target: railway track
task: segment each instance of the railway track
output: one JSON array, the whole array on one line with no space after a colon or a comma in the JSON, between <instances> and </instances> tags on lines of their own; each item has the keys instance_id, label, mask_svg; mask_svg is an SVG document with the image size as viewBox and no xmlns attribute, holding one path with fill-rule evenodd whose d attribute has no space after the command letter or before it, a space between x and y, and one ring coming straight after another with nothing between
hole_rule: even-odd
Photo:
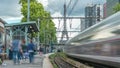
<instances>
[{"instance_id":1,"label":"railway track","mask_svg":"<svg viewBox=\"0 0 120 68\"><path fill-rule=\"evenodd\" d=\"M54 58L54 61L58 68L92 68L94 67L90 67L80 63L80 62L75 61L69 58L64 58L58 55Z\"/></svg>"},{"instance_id":2,"label":"railway track","mask_svg":"<svg viewBox=\"0 0 120 68\"><path fill-rule=\"evenodd\" d=\"M55 56L54 61L58 67L59 68L78 68L66 62L62 59L60 57L56 57Z\"/></svg>"}]
</instances>

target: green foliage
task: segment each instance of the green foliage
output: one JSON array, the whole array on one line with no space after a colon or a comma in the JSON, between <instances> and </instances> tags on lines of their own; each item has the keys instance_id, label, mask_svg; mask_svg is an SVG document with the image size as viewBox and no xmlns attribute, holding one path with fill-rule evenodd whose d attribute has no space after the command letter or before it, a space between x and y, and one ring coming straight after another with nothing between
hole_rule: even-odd
<instances>
[{"instance_id":1,"label":"green foliage","mask_svg":"<svg viewBox=\"0 0 120 68\"><path fill-rule=\"evenodd\" d=\"M113 10L115 13L119 11L120 11L120 3L119 3L115 5L113 9Z\"/></svg>"},{"instance_id":2,"label":"green foliage","mask_svg":"<svg viewBox=\"0 0 120 68\"><path fill-rule=\"evenodd\" d=\"M39 38L40 36L40 41L41 43L45 43L49 44L51 42L55 42L55 44L57 40L56 35L56 30L55 25L52 20L53 19L45 19L49 17L50 18L51 17L49 12L45 11L42 4L37 2L36 0L30 0L30 21L36 21L37 24L38 20L37 22L38 18L40 19L40 25L39 26L40 30L39 35L40 33ZM27 20L27 0L20 0L19 4L23 5L22 6L21 11L22 16L23 14L22 22L28 21ZM34 37L36 35L38 35L34 33Z\"/></svg>"},{"instance_id":3,"label":"green foliage","mask_svg":"<svg viewBox=\"0 0 120 68\"><path fill-rule=\"evenodd\" d=\"M25 4L29 1L27 0L20 0L19 3L20 4ZM35 0L29 0L32 2L38 2Z\"/></svg>"}]
</instances>

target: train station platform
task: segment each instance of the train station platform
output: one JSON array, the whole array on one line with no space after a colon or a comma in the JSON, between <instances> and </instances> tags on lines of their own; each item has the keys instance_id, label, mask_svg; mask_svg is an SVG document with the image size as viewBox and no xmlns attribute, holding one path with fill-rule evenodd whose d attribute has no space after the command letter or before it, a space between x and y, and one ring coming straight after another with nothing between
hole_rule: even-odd
<instances>
[{"instance_id":1,"label":"train station platform","mask_svg":"<svg viewBox=\"0 0 120 68\"><path fill-rule=\"evenodd\" d=\"M53 67L48 57L50 57L48 56L54 53L48 53L50 54L45 54L44 57L43 64L43 68L53 68Z\"/></svg>"},{"instance_id":2,"label":"train station platform","mask_svg":"<svg viewBox=\"0 0 120 68\"><path fill-rule=\"evenodd\" d=\"M3 62L7 65L0 65L0 68L53 68L52 65L49 60L48 56L52 54L53 53L48 53L50 54L45 54L41 55L39 54L35 55L35 60L33 64L30 64L28 58L26 61L24 60L21 61L21 64L15 64L17 65L13 64L13 61L11 60L6 60Z\"/></svg>"}]
</instances>

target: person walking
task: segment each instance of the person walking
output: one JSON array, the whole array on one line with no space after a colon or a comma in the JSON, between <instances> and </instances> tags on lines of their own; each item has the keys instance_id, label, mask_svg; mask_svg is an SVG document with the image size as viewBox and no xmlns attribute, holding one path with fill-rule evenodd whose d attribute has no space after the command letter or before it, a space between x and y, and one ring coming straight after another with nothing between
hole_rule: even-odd
<instances>
[{"instance_id":1,"label":"person walking","mask_svg":"<svg viewBox=\"0 0 120 68\"><path fill-rule=\"evenodd\" d=\"M43 50L42 46L40 46L39 49L39 53L42 57L43 52L42 54Z\"/></svg>"},{"instance_id":2,"label":"person walking","mask_svg":"<svg viewBox=\"0 0 120 68\"><path fill-rule=\"evenodd\" d=\"M32 63L34 62L34 54L35 46L32 41L32 39L31 39L29 44L28 45L29 58L29 62Z\"/></svg>"},{"instance_id":3,"label":"person walking","mask_svg":"<svg viewBox=\"0 0 120 68\"><path fill-rule=\"evenodd\" d=\"M13 59L13 55L12 46L9 46L9 60L12 60Z\"/></svg>"},{"instance_id":4,"label":"person walking","mask_svg":"<svg viewBox=\"0 0 120 68\"><path fill-rule=\"evenodd\" d=\"M15 38L12 43L12 47L13 55L13 63L16 64L20 64L20 52L21 48L19 39L16 37Z\"/></svg>"},{"instance_id":5,"label":"person walking","mask_svg":"<svg viewBox=\"0 0 120 68\"><path fill-rule=\"evenodd\" d=\"M26 61L27 57L27 53L28 54L27 50L27 46L25 44L25 40L23 38L21 46L22 48L22 52L23 50L22 55L22 59L25 59Z\"/></svg>"}]
</instances>

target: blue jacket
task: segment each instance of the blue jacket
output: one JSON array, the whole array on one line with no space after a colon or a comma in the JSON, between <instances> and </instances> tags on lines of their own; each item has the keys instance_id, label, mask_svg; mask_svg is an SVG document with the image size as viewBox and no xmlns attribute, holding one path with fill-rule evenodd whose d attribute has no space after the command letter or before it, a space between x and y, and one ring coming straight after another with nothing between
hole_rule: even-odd
<instances>
[{"instance_id":1,"label":"blue jacket","mask_svg":"<svg viewBox=\"0 0 120 68\"><path fill-rule=\"evenodd\" d=\"M20 49L20 41L18 40L13 40L12 45L12 50L15 51L19 51Z\"/></svg>"},{"instance_id":2,"label":"blue jacket","mask_svg":"<svg viewBox=\"0 0 120 68\"><path fill-rule=\"evenodd\" d=\"M28 46L28 50L33 50L34 52L35 48L35 45L33 43L29 43Z\"/></svg>"}]
</instances>

